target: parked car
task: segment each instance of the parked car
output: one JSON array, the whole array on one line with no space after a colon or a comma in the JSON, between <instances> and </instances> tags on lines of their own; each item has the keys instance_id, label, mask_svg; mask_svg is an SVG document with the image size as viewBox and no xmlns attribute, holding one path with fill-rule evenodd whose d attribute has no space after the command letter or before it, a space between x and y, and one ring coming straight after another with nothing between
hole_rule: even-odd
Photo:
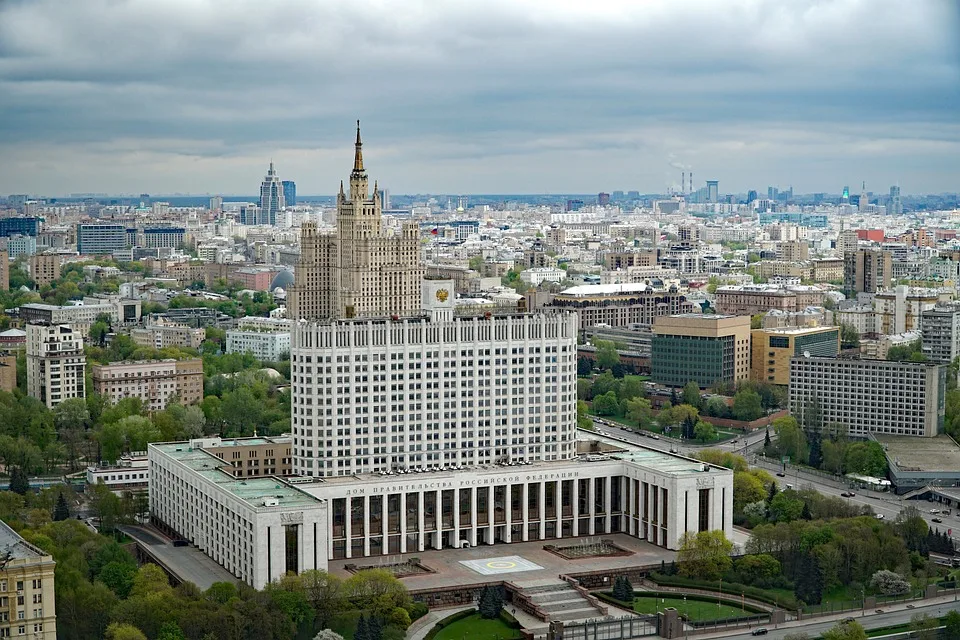
<instances>
[{"instance_id":1,"label":"parked car","mask_svg":"<svg viewBox=\"0 0 960 640\"><path fill-rule=\"evenodd\" d=\"M843 497L854 497L855 495L853 492L845 491L840 494Z\"/></svg>"},{"instance_id":2,"label":"parked car","mask_svg":"<svg viewBox=\"0 0 960 640\"><path fill-rule=\"evenodd\" d=\"M783 472L778 472L775 474L779 477L786 477L786 474Z\"/></svg>"},{"instance_id":3,"label":"parked car","mask_svg":"<svg viewBox=\"0 0 960 640\"><path fill-rule=\"evenodd\" d=\"M934 523L942 523L943 521L942 519L938 517L935 517L930 520Z\"/></svg>"},{"instance_id":4,"label":"parked car","mask_svg":"<svg viewBox=\"0 0 960 640\"><path fill-rule=\"evenodd\" d=\"M940 513L938 509L930 509L929 513L933 515L939 514Z\"/></svg>"},{"instance_id":5,"label":"parked car","mask_svg":"<svg viewBox=\"0 0 960 640\"><path fill-rule=\"evenodd\" d=\"M884 515L879 513L875 515L876 519L881 520L885 519L884 518Z\"/></svg>"},{"instance_id":6,"label":"parked car","mask_svg":"<svg viewBox=\"0 0 960 640\"><path fill-rule=\"evenodd\" d=\"M752 635L755 636L765 635L768 633L768 629L764 627L760 627L752 631Z\"/></svg>"}]
</instances>

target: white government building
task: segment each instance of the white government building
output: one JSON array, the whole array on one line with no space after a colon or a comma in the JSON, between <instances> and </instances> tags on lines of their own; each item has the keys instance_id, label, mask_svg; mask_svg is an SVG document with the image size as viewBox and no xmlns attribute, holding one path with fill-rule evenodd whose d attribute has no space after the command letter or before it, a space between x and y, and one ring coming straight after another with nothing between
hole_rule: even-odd
<instances>
[{"instance_id":1,"label":"white government building","mask_svg":"<svg viewBox=\"0 0 960 640\"><path fill-rule=\"evenodd\" d=\"M349 193L338 194L338 234L330 237L305 224L301 257L290 294L293 479L261 475L257 466L246 462L243 475L236 464L248 458L235 442L229 451L208 440L149 445L150 510L154 524L191 542L239 578L259 589L290 571L326 568L328 561L478 545L623 533L675 550L683 533L717 529L732 533L733 472L655 449L602 447L579 440L576 425L576 344L579 321L576 311L456 317L453 280L424 280L414 235L391 236L382 229L379 194L368 194L359 134Z\"/></svg>"}]
</instances>

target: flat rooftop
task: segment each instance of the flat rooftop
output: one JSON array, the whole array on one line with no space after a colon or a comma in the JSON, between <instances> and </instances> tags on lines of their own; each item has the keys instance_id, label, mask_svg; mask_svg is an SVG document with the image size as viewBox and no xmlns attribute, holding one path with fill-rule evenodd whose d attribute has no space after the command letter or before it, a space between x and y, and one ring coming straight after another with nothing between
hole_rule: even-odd
<instances>
[{"instance_id":1,"label":"flat rooftop","mask_svg":"<svg viewBox=\"0 0 960 640\"><path fill-rule=\"evenodd\" d=\"M874 438L885 448L888 459L892 462L903 472L960 472L960 446L949 436L942 434L932 438L905 436L883 435L875 435Z\"/></svg>"},{"instance_id":2,"label":"flat rooftop","mask_svg":"<svg viewBox=\"0 0 960 640\"><path fill-rule=\"evenodd\" d=\"M203 449L191 448L188 443L161 443L149 445L160 451L195 471L205 479L247 503L251 508L258 508L263 506L261 502L263 498L272 497L277 499L277 507L285 508L310 507L318 505L321 501L275 477L266 477L234 478L219 469L225 463L208 451Z\"/></svg>"},{"instance_id":3,"label":"flat rooftop","mask_svg":"<svg viewBox=\"0 0 960 640\"><path fill-rule=\"evenodd\" d=\"M0 521L0 553L9 553L12 559L23 559L40 558L48 555L26 541L4 522Z\"/></svg>"}]
</instances>

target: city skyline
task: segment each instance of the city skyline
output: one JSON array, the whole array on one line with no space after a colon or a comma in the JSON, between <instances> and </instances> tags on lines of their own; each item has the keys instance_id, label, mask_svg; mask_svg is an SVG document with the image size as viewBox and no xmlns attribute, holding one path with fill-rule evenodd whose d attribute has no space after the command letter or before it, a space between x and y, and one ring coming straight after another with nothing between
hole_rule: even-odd
<instances>
[{"instance_id":1,"label":"city skyline","mask_svg":"<svg viewBox=\"0 0 960 640\"><path fill-rule=\"evenodd\" d=\"M273 7L282 20L263 21L258 12L203 1L184 6L156 2L58 5L53 2L10 2L0 7L0 79L8 98L0 108L3 153L17 160L0 176L0 193L64 194L73 192L248 193L255 189L271 156L283 178L296 180L301 193L327 193L351 141L341 133L358 116L378 147L371 152L383 183L396 193L585 193L623 188L663 194L692 168L696 188L718 179L721 194L792 184L797 193L827 191L866 180L876 194L900 183L906 193L956 192L960 161L960 124L954 109L960 98L960 56L950 38L960 24L956 5L942 0L863 2L852 0L782 4L762 1L609 3L586 7L575 3L409 4L395 16L367 3L317 5L290 0ZM147 21L161 37L155 42L136 37ZM250 101L251 85L266 94L265 100Z\"/></svg>"}]
</instances>

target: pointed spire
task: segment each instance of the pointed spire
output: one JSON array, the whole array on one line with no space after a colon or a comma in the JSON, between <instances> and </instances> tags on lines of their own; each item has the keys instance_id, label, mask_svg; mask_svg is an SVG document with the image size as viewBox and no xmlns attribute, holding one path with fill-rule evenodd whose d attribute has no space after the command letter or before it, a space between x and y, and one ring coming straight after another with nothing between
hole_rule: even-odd
<instances>
[{"instance_id":1,"label":"pointed spire","mask_svg":"<svg viewBox=\"0 0 960 640\"><path fill-rule=\"evenodd\" d=\"M342 179L340 182L340 190L339 192L341 196L344 195L344 184Z\"/></svg>"},{"instance_id":2,"label":"pointed spire","mask_svg":"<svg viewBox=\"0 0 960 640\"><path fill-rule=\"evenodd\" d=\"M362 144L360 130L360 121L357 119L357 134L355 146L355 161L353 171L356 173L361 173L364 171L362 154Z\"/></svg>"}]
</instances>

